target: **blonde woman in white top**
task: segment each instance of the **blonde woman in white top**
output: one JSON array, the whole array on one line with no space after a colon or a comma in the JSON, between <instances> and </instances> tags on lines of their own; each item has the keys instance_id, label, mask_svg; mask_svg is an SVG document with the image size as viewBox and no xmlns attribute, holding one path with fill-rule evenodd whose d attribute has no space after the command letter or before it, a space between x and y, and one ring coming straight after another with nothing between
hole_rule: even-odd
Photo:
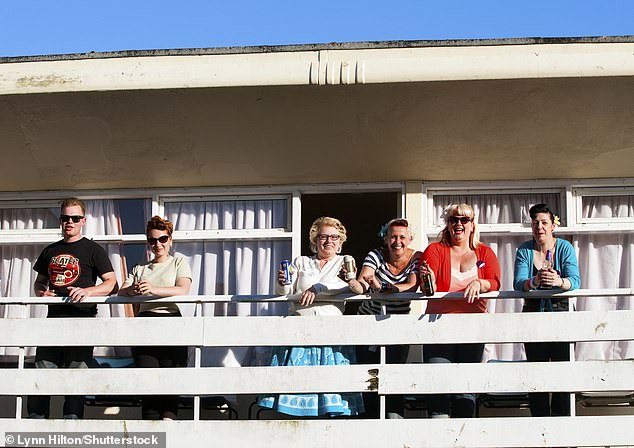
<instances>
[{"instance_id":1,"label":"blonde woman in white top","mask_svg":"<svg viewBox=\"0 0 634 448\"><path fill-rule=\"evenodd\" d=\"M345 227L338 219L327 217L321 217L314 221L309 232L311 248L315 255L311 257L301 256L292 262L293 280L292 285L283 285L285 275L280 271L278 278L277 293L282 294L301 294L299 301L293 304L293 316L334 316L343 314L344 302L319 302L316 295L333 295L350 292L349 283L343 280L343 256L339 254L347 236ZM345 416L356 415L364 411L361 393L315 393L313 394L282 394L261 397L258 404L263 407L294 416ZM321 346L317 347L277 347L273 349L270 366L348 365L356 361L353 347L345 346Z\"/></svg>"}]
</instances>

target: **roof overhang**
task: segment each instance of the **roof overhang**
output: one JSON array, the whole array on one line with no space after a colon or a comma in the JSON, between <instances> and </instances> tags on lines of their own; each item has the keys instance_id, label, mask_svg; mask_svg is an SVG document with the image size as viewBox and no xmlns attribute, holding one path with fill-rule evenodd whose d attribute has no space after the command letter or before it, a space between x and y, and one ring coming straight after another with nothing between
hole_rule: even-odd
<instances>
[{"instance_id":1,"label":"roof overhang","mask_svg":"<svg viewBox=\"0 0 634 448\"><path fill-rule=\"evenodd\" d=\"M634 177L634 126L631 119L634 109L634 40L623 38L615 42L595 41L536 43L515 42L444 45L307 46L276 50L199 51L135 52L124 55L72 55L64 57L5 59L0 65L0 146L4 161L0 170L0 191L280 184L371 181Z\"/></svg>"}]
</instances>

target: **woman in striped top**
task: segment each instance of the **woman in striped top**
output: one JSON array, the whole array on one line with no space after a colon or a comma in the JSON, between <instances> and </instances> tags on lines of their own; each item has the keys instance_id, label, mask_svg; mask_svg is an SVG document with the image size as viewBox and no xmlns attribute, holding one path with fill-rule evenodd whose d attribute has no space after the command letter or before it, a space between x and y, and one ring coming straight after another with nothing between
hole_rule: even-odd
<instances>
[{"instance_id":1,"label":"woman in striped top","mask_svg":"<svg viewBox=\"0 0 634 448\"><path fill-rule=\"evenodd\" d=\"M418 264L421 253L408 247L414 237L407 220L402 218L390 220L379 232L379 236L383 238L384 246L370 251L364 261L357 280L363 291L356 291L351 284L351 288L356 293L379 292L392 293L417 291L418 285ZM396 345L387 347L386 358L388 363L406 363L409 350L409 345ZM402 418L403 412L403 401L401 396L389 395L386 401L387 418ZM358 346L357 357L361 363L377 363L379 359L379 353L376 347ZM410 302L401 300L391 300L386 303L386 314L408 314L410 310ZM383 314L381 302L371 299L363 302L359 308L358 314L371 315ZM366 400L366 408L369 412L378 410L378 401L372 403L373 396Z\"/></svg>"}]
</instances>

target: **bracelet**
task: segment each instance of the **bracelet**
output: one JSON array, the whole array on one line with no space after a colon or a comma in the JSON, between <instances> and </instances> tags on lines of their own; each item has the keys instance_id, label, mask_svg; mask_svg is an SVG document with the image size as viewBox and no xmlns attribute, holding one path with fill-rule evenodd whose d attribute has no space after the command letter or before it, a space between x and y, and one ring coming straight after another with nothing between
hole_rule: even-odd
<instances>
[{"instance_id":1,"label":"bracelet","mask_svg":"<svg viewBox=\"0 0 634 448\"><path fill-rule=\"evenodd\" d=\"M531 277L529 280L529 289L537 289L537 286L534 281L535 279L535 277Z\"/></svg>"}]
</instances>

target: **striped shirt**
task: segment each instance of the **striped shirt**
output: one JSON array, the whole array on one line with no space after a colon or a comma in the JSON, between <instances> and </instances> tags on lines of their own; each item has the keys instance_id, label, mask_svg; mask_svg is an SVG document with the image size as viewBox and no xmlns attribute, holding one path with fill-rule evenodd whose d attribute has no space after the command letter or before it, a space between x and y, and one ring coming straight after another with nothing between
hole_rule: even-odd
<instances>
[{"instance_id":1,"label":"striped shirt","mask_svg":"<svg viewBox=\"0 0 634 448\"><path fill-rule=\"evenodd\" d=\"M382 249L373 249L366 257L362 266L367 266L373 269L376 277L381 283L398 284L406 283L410 274L413 273L418 277L419 256L412 256L408 264L401 272L394 274L390 271ZM387 314L408 314L410 311L410 301L398 301L394 300L386 304L386 310ZM358 314L369 315L377 315L382 314L381 303L374 300L365 300L359 308Z\"/></svg>"}]
</instances>

